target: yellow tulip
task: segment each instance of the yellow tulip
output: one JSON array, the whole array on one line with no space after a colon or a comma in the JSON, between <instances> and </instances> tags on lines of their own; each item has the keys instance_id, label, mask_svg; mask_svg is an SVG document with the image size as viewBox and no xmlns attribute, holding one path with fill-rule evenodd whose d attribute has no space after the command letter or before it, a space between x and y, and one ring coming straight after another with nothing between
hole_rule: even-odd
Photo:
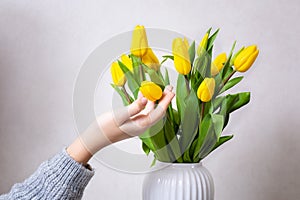
<instances>
[{"instance_id":1,"label":"yellow tulip","mask_svg":"<svg viewBox=\"0 0 300 200\"><path fill-rule=\"evenodd\" d=\"M148 46L148 42L145 29L144 26L138 25L134 29L132 37L131 49L130 49L132 54L138 57L141 57L145 55L147 51Z\"/></svg>"},{"instance_id":2,"label":"yellow tulip","mask_svg":"<svg viewBox=\"0 0 300 200\"><path fill-rule=\"evenodd\" d=\"M208 40L209 35L207 32L202 39L198 47L197 51L197 55L200 56L201 53L205 51L206 51Z\"/></svg>"},{"instance_id":3,"label":"yellow tulip","mask_svg":"<svg viewBox=\"0 0 300 200\"><path fill-rule=\"evenodd\" d=\"M174 59L174 64L176 69L180 74L187 75L191 70L191 65L188 50L189 47L188 42L186 38L185 37L183 41L181 38L175 38L173 41L172 48Z\"/></svg>"},{"instance_id":4,"label":"yellow tulip","mask_svg":"<svg viewBox=\"0 0 300 200\"><path fill-rule=\"evenodd\" d=\"M197 91L197 95L199 99L203 102L207 102L210 101L214 93L215 87L215 82L214 78L205 78L200 85Z\"/></svg>"},{"instance_id":5,"label":"yellow tulip","mask_svg":"<svg viewBox=\"0 0 300 200\"><path fill-rule=\"evenodd\" d=\"M211 75L214 76L218 74L222 69L223 68L225 63L227 59L226 53L222 53L218 55L212 63L211 68Z\"/></svg>"},{"instance_id":6,"label":"yellow tulip","mask_svg":"<svg viewBox=\"0 0 300 200\"><path fill-rule=\"evenodd\" d=\"M244 72L248 70L252 65L256 59L259 53L259 50L258 50L256 45L251 45L242 50L237 56L234 61L234 66L236 71L240 72Z\"/></svg>"},{"instance_id":7,"label":"yellow tulip","mask_svg":"<svg viewBox=\"0 0 300 200\"><path fill-rule=\"evenodd\" d=\"M149 100L151 101L155 101L161 98L162 96L162 90L158 85L153 82L149 81L145 81L141 82L141 87L139 89L140 91L143 95L145 97Z\"/></svg>"},{"instance_id":8,"label":"yellow tulip","mask_svg":"<svg viewBox=\"0 0 300 200\"><path fill-rule=\"evenodd\" d=\"M127 68L132 72L133 71L133 67L132 60L127 56L129 55L122 54L121 56L121 60L124 65L126 65Z\"/></svg>"},{"instance_id":9,"label":"yellow tulip","mask_svg":"<svg viewBox=\"0 0 300 200\"><path fill-rule=\"evenodd\" d=\"M113 62L110 69L111 69L111 74L114 84L118 86L123 86L125 84L126 80L126 79L125 75L120 67L117 62Z\"/></svg>"},{"instance_id":10,"label":"yellow tulip","mask_svg":"<svg viewBox=\"0 0 300 200\"><path fill-rule=\"evenodd\" d=\"M151 48L148 48L147 52L142 58L142 62L150 68L155 70L156 72L159 69L160 65L159 61L155 54L154 53Z\"/></svg>"}]
</instances>

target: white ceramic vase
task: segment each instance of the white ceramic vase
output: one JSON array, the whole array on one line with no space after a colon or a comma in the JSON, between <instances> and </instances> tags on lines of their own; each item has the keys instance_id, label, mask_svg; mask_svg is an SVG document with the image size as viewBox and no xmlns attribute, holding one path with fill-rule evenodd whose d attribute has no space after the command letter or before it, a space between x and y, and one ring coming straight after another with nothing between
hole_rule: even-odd
<instances>
[{"instance_id":1,"label":"white ceramic vase","mask_svg":"<svg viewBox=\"0 0 300 200\"><path fill-rule=\"evenodd\" d=\"M203 167L201 163L195 163L191 164L185 163L180 164L171 164L163 166L161 169L147 174L144 180L143 187L143 200L214 200L214 186L212 177L207 169ZM163 164L159 163L161 165Z\"/></svg>"}]
</instances>

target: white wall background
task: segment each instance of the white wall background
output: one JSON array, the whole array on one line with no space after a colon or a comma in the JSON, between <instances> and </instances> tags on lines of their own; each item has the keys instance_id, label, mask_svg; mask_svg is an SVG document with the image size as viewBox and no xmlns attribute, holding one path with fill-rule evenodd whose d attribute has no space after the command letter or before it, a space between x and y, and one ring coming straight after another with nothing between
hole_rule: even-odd
<instances>
[{"instance_id":1,"label":"white wall background","mask_svg":"<svg viewBox=\"0 0 300 200\"><path fill-rule=\"evenodd\" d=\"M219 1L177 1L173 0L131 1L81 1L77 0L51 1L25 1L0 0L0 159L0 193L7 192L11 186L29 176L41 162L53 155L71 142L76 136L72 113L72 91L76 75L88 55L102 42L119 33L130 30L137 24L143 24L147 27L164 28L177 31L199 40L208 27L222 28L217 42L216 53L228 50L235 38L240 45L258 44L261 52L255 65L247 74L245 79L236 90L250 90L252 94L251 104L233 115L230 126L226 129L226 133L235 133L235 138L205 159L204 164L211 172L215 180L216 200L242 199L247 200L298 200L300 195L300 164L299 160L300 150L299 114L300 110L299 79L300 70L299 63L299 17L300 2L296 0L285 1L281 0L266 0L240 1L235 0ZM86 189L84 199L126 199L137 200L141 198L143 175L132 175L119 173L92 161L92 165L97 169L96 174Z\"/></svg>"}]
</instances>

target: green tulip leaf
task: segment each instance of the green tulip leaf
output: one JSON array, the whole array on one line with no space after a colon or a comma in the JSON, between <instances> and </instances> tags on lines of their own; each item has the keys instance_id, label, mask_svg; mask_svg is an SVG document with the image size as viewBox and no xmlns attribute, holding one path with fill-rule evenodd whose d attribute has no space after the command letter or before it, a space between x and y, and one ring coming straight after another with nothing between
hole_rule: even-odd
<instances>
[{"instance_id":1,"label":"green tulip leaf","mask_svg":"<svg viewBox=\"0 0 300 200\"><path fill-rule=\"evenodd\" d=\"M131 54L130 57L132 61L133 69L133 76L136 82L139 83L141 82L140 77L139 68L141 67L139 67L141 64L141 60L140 58L135 56Z\"/></svg>"},{"instance_id":2,"label":"green tulip leaf","mask_svg":"<svg viewBox=\"0 0 300 200\"><path fill-rule=\"evenodd\" d=\"M124 106L125 105L126 106L130 104L128 101L127 97L126 96L122 90L117 86L113 84L110 85L116 90L116 91L120 96L122 100ZM132 102L133 99L129 97L131 102Z\"/></svg>"},{"instance_id":3,"label":"green tulip leaf","mask_svg":"<svg viewBox=\"0 0 300 200\"><path fill-rule=\"evenodd\" d=\"M212 53L213 45L207 52L208 55L205 56L206 60L206 68L205 77L211 77L211 63Z\"/></svg>"},{"instance_id":4,"label":"green tulip leaf","mask_svg":"<svg viewBox=\"0 0 300 200\"><path fill-rule=\"evenodd\" d=\"M205 103L204 104L204 111L201 111L202 114L203 112L203 116L207 115L208 114L212 114L213 113L213 109L212 102L210 101ZM201 108L202 110L202 105Z\"/></svg>"},{"instance_id":5,"label":"green tulip leaf","mask_svg":"<svg viewBox=\"0 0 300 200\"><path fill-rule=\"evenodd\" d=\"M212 27L211 27L205 32L209 35L212 29Z\"/></svg>"},{"instance_id":6,"label":"green tulip leaf","mask_svg":"<svg viewBox=\"0 0 300 200\"><path fill-rule=\"evenodd\" d=\"M169 146L170 152L169 154L171 154L170 156L172 160L177 160L181 161L181 152L178 140L173 127L173 121L171 120L169 115L167 115L166 120L164 126L164 132L167 142Z\"/></svg>"},{"instance_id":7,"label":"green tulip leaf","mask_svg":"<svg viewBox=\"0 0 300 200\"><path fill-rule=\"evenodd\" d=\"M176 125L179 125L180 123L179 115L177 110L173 109L173 113L174 121Z\"/></svg>"},{"instance_id":8,"label":"green tulip leaf","mask_svg":"<svg viewBox=\"0 0 300 200\"><path fill-rule=\"evenodd\" d=\"M196 58L193 70L193 77L192 75L191 81L193 86L197 86L198 85L194 83L198 83L200 81L199 85L206 76L208 63L209 61L208 56L207 56L203 54L201 56Z\"/></svg>"},{"instance_id":9,"label":"green tulip leaf","mask_svg":"<svg viewBox=\"0 0 300 200\"><path fill-rule=\"evenodd\" d=\"M193 160L197 162L198 160L199 162L199 155L200 151L205 139L208 134L209 133L213 131L212 120L212 116L211 114L207 114L202 120L200 123L199 128L199 137L198 135L196 146L194 148Z\"/></svg>"},{"instance_id":10,"label":"green tulip leaf","mask_svg":"<svg viewBox=\"0 0 300 200\"><path fill-rule=\"evenodd\" d=\"M229 114L243 106L247 104L250 100L250 93L248 92L241 92L243 93L232 94L234 95L230 94L226 95L226 97L224 101L222 102L219 114L223 115L225 119L224 127L226 126L229 120Z\"/></svg>"},{"instance_id":11,"label":"green tulip leaf","mask_svg":"<svg viewBox=\"0 0 300 200\"><path fill-rule=\"evenodd\" d=\"M212 131L209 131L204 140L200 150L199 155L200 159L202 159L208 155L214 147L217 142L218 141L223 129L224 121L224 117L221 115L216 114L212 114L211 116L212 122L211 122L213 127Z\"/></svg>"},{"instance_id":12,"label":"green tulip leaf","mask_svg":"<svg viewBox=\"0 0 300 200\"><path fill-rule=\"evenodd\" d=\"M176 101L177 109L179 113L180 121L183 119L184 112L186 105L185 101L188 94L189 93L187 89L184 75L178 74L177 82L176 95Z\"/></svg>"},{"instance_id":13,"label":"green tulip leaf","mask_svg":"<svg viewBox=\"0 0 300 200\"><path fill-rule=\"evenodd\" d=\"M191 158L192 162L199 162L199 159L194 160L194 155L193 157L197 144L199 135L198 132L192 143L189 149L189 157Z\"/></svg>"},{"instance_id":14,"label":"green tulip leaf","mask_svg":"<svg viewBox=\"0 0 300 200\"><path fill-rule=\"evenodd\" d=\"M182 134L180 138L180 143L181 151L183 152L189 148L197 133L199 122L199 112L198 99L194 91L192 89L186 101L186 107L181 122L181 126Z\"/></svg>"},{"instance_id":15,"label":"green tulip leaf","mask_svg":"<svg viewBox=\"0 0 300 200\"><path fill-rule=\"evenodd\" d=\"M213 98L212 104L213 108L213 112L215 112L221 105L224 100L225 100L226 96L220 96L218 97L214 99Z\"/></svg>"},{"instance_id":16,"label":"green tulip leaf","mask_svg":"<svg viewBox=\"0 0 300 200\"><path fill-rule=\"evenodd\" d=\"M224 81L227 76L228 73L229 75L228 70L232 70L233 71L231 66L233 65L230 65L230 61L232 57L233 52L236 44L236 41L235 41L232 46L231 50L228 56L228 58L225 64L224 65L224 66L220 73L222 76Z\"/></svg>"},{"instance_id":17,"label":"green tulip leaf","mask_svg":"<svg viewBox=\"0 0 300 200\"><path fill-rule=\"evenodd\" d=\"M142 141L150 148L155 155L157 159L163 162L170 162L171 160L168 149L166 148L167 144L166 137L165 139L164 128L163 130L164 123L163 119L162 119L153 126L148 129L142 134L139 136Z\"/></svg>"},{"instance_id":18,"label":"green tulip leaf","mask_svg":"<svg viewBox=\"0 0 300 200\"><path fill-rule=\"evenodd\" d=\"M152 162L150 167L153 167L156 163L157 159L154 155L154 158Z\"/></svg>"},{"instance_id":19,"label":"green tulip leaf","mask_svg":"<svg viewBox=\"0 0 300 200\"><path fill-rule=\"evenodd\" d=\"M190 152L189 148L187 148L183 155L183 162L186 163L192 163L193 162L190 156Z\"/></svg>"},{"instance_id":20,"label":"green tulip leaf","mask_svg":"<svg viewBox=\"0 0 300 200\"><path fill-rule=\"evenodd\" d=\"M149 155L150 151L150 149L143 141L142 144L142 148L146 155Z\"/></svg>"},{"instance_id":21,"label":"green tulip leaf","mask_svg":"<svg viewBox=\"0 0 300 200\"><path fill-rule=\"evenodd\" d=\"M118 63L121 69L124 73L126 77L128 84L128 86L131 91L134 95L134 96L136 100L137 96L139 89L139 85L135 80L132 73L131 72L122 62L118 60Z\"/></svg>"},{"instance_id":22,"label":"green tulip leaf","mask_svg":"<svg viewBox=\"0 0 300 200\"><path fill-rule=\"evenodd\" d=\"M174 56L172 55L165 55L161 57L165 58L161 61L160 65L161 63L161 65L169 59L174 60Z\"/></svg>"},{"instance_id":23,"label":"green tulip leaf","mask_svg":"<svg viewBox=\"0 0 300 200\"><path fill-rule=\"evenodd\" d=\"M164 79L165 85L169 85L170 83L169 74L167 68L165 68L165 78Z\"/></svg>"},{"instance_id":24,"label":"green tulip leaf","mask_svg":"<svg viewBox=\"0 0 300 200\"><path fill-rule=\"evenodd\" d=\"M214 42L217 36L220 29L217 29L208 39L207 45L207 49L208 51L212 49L213 45Z\"/></svg>"},{"instance_id":25,"label":"green tulip leaf","mask_svg":"<svg viewBox=\"0 0 300 200\"><path fill-rule=\"evenodd\" d=\"M220 94L226 91L234 86L240 82L243 78L243 76L239 76L241 77L237 77L230 80L225 84L219 93Z\"/></svg>"},{"instance_id":26,"label":"green tulip leaf","mask_svg":"<svg viewBox=\"0 0 300 200\"><path fill-rule=\"evenodd\" d=\"M231 107L230 112L232 112L236 110L249 103L250 101L250 92L245 92L241 93L238 93L238 101L236 101L234 105Z\"/></svg>"},{"instance_id":27,"label":"green tulip leaf","mask_svg":"<svg viewBox=\"0 0 300 200\"><path fill-rule=\"evenodd\" d=\"M195 41L193 41L188 50L190 59L191 66L193 64L195 56Z\"/></svg>"},{"instance_id":28,"label":"green tulip leaf","mask_svg":"<svg viewBox=\"0 0 300 200\"><path fill-rule=\"evenodd\" d=\"M172 55L164 55L161 57L169 59L174 60L174 56Z\"/></svg>"},{"instance_id":29,"label":"green tulip leaf","mask_svg":"<svg viewBox=\"0 0 300 200\"><path fill-rule=\"evenodd\" d=\"M159 87L160 85L163 90L164 88L164 80L162 80L162 79L156 71L150 68L143 64L143 66L146 72L148 73L151 80L153 82L159 85Z\"/></svg>"},{"instance_id":30,"label":"green tulip leaf","mask_svg":"<svg viewBox=\"0 0 300 200\"><path fill-rule=\"evenodd\" d=\"M232 139L233 137L233 135L228 135L230 136L221 136L217 142L214 147L211 151L212 152L213 151L226 142Z\"/></svg>"}]
</instances>

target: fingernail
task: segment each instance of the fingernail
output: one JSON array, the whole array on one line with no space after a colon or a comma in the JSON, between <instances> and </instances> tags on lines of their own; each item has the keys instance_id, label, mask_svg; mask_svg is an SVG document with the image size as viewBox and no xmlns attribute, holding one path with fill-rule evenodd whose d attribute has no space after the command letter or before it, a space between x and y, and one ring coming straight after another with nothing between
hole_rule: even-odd
<instances>
[{"instance_id":1,"label":"fingernail","mask_svg":"<svg viewBox=\"0 0 300 200\"><path fill-rule=\"evenodd\" d=\"M147 103L147 99L144 97L141 98L141 103L144 104L146 104Z\"/></svg>"},{"instance_id":2,"label":"fingernail","mask_svg":"<svg viewBox=\"0 0 300 200\"><path fill-rule=\"evenodd\" d=\"M171 91L172 91L173 87L174 86L169 85L165 87L166 90Z\"/></svg>"},{"instance_id":3,"label":"fingernail","mask_svg":"<svg viewBox=\"0 0 300 200\"><path fill-rule=\"evenodd\" d=\"M141 92L138 92L138 98L141 98L143 96Z\"/></svg>"}]
</instances>

